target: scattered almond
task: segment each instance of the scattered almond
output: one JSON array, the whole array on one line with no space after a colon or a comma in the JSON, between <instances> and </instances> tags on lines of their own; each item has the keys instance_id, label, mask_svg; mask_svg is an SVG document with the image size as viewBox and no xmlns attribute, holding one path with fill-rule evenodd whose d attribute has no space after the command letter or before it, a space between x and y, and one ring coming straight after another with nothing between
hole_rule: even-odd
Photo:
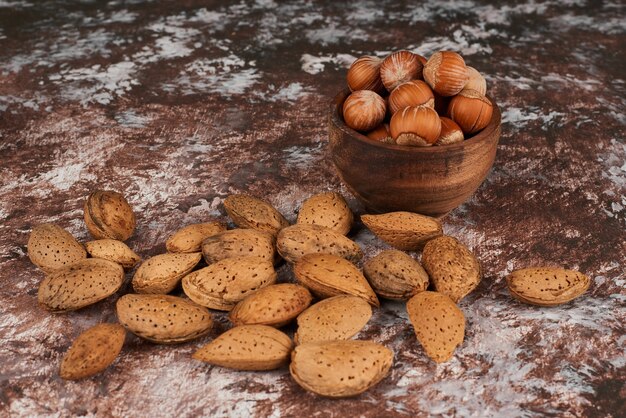
<instances>
[{"instance_id":1,"label":"scattered almond","mask_svg":"<svg viewBox=\"0 0 626 418\"><path fill-rule=\"evenodd\" d=\"M353 215L347 203L341 194L334 192L325 192L313 196L304 201L300 209L297 220L297 224L312 224L322 226L331 229L339 234L346 235L351 229L353 222Z\"/></svg>"},{"instance_id":2,"label":"scattered almond","mask_svg":"<svg viewBox=\"0 0 626 418\"><path fill-rule=\"evenodd\" d=\"M202 246L202 253L207 264L211 264L226 258L241 256L251 256L260 257L268 261L273 262L277 260L275 245L275 236L268 232L254 229L235 229L224 231L204 240Z\"/></svg>"},{"instance_id":3,"label":"scattered almond","mask_svg":"<svg viewBox=\"0 0 626 418\"><path fill-rule=\"evenodd\" d=\"M272 263L259 257L234 257L222 260L189 274L183 278L182 283L184 292L190 299L203 306L218 310L229 311L233 309L236 304L254 292L276 282L276 273Z\"/></svg>"},{"instance_id":4,"label":"scattered almond","mask_svg":"<svg viewBox=\"0 0 626 418\"><path fill-rule=\"evenodd\" d=\"M287 364L291 352L293 348L293 343L287 335L273 327L262 325L243 325L232 328L219 336L214 340L194 353L193 358L211 364L238 370L250 370L254 371L275 369Z\"/></svg>"},{"instance_id":5,"label":"scattered almond","mask_svg":"<svg viewBox=\"0 0 626 418\"><path fill-rule=\"evenodd\" d=\"M117 292L123 283L124 273L122 266L109 260L90 258L79 261L49 274L40 284L38 294L38 302L47 309L53 312L60 312L76 310L95 303Z\"/></svg>"},{"instance_id":6,"label":"scattered almond","mask_svg":"<svg viewBox=\"0 0 626 418\"><path fill-rule=\"evenodd\" d=\"M441 236L428 241L424 248L421 261L432 281L436 290L447 295L457 303L464 297L477 287L481 279L481 271L479 262L472 252L463 244L453 237L447 236Z\"/></svg>"},{"instance_id":7,"label":"scattered almond","mask_svg":"<svg viewBox=\"0 0 626 418\"><path fill-rule=\"evenodd\" d=\"M404 300L408 299L417 293L426 290L429 284L429 278L427 273L418 262L405 253L397 250L386 250L366 262L363 269L365 275L373 289L379 295L389 299Z\"/></svg>"},{"instance_id":8,"label":"scattered almond","mask_svg":"<svg viewBox=\"0 0 626 418\"><path fill-rule=\"evenodd\" d=\"M124 343L126 331L121 325L117 324L103 323L92 327L79 335L65 355L62 361L59 374L61 378L68 380L76 380L92 376L103 371L114 362L121 350Z\"/></svg>"},{"instance_id":9,"label":"scattered almond","mask_svg":"<svg viewBox=\"0 0 626 418\"><path fill-rule=\"evenodd\" d=\"M171 292L177 286L181 279L191 271L198 263L202 257L200 253L167 253L155 256L147 260L139 266L133 277L132 284L135 291L139 293L164 294Z\"/></svg>"},{"instance_id":10,"label":"scattered almond","mask_svg":"<svg viewBox=\"0 0 626 418\"><path fill-rule=\"evenodd\" d=\"M341 234L330 229L318 225L300 224L296 224L282 229L278 235L276 244L279 254L287 261L292 263L297 261L301 257L308 254L333 254L345 258L350 261L356 262L362 258L363 254L359 246L353 241Z\"/></svg>"},{"instance_id":11,"label":"scattered almond","mask_svg":"<svg viewBox=\"0 0 626 418\"><path fill-rule=\"evenodd\" d=\"M384 346L372 341L337 341L315 342L300 345L295 348L291 356L290 372L295 381L306 390L324 396L337 398L354 396L364 392L378 383L388 374L393 362L393 352Z\"/></svg>"},{"instance_id":12,"label":"scattered almond","mask_svg":"<svg viewBox=\"0 0 626 418\"><path fill-rule=\"evenodd\" d=\"M257 229L269 232L275 235L281 229L289 225L289 223L280 212L267 202L263 200L244 194L229 195L224 201L224 206L226 211L236 225L242 228L248 228Z\"/></svg>"},{"instance_id":13,"label":"scattered almond","mask_svg":"<svg viewBox=\"0 0 626 418\"><path fill-rule=\"evenodd\" d=\"M374 306L379 307L379 302L374 292L365 278L357 268L351 263L343 258L329 254L310 254L302 257L294 264L294 272L296 277L299 282L320 298L326 298L342 294L346 294L361 297Z\"/></svg>"},{"instance_id":14,"label":"scattered almond","mask_svg":"<svg viewBox=\"0 0 626 418\"><path fill-rule=\"evenodd\" d=\"M206 334L211 330L213 323L211 315L207 309L183 298L169 295L127 294L118 299L116 305L117 315L120 322L125 328L140 337L156 343L179 343L191 340Z\"/></svg>"},{"instance_id":15,"label":"scattered almond","mask_svg":"<svg viewBox=\"0 0 626 418\"><path fill-rule=\"evenodd\" d=\"M31 262L46 272L51 272L75 263L86 258L86 252L83 246L68 232L64 229L54 224L46 223L33 227L27 244L29 257Z\"/></svg>"},{"instance_id":16,"label":"scattered almond","mask_svg":"<svg viewBox=\"0 0 626 418\"><path fill-rule=\"evenodd\" d=\"M347 295L339 295L318 302L307 309L298 316L297 320L298 328L294 338L295 344L301 344L316 341L345 340L352 337L362 330L372 316L371 306L363 298Z\"/></svg>"},{"instance_id":17,"label":"scattered almond","mask_svg":"<svg viewBox=\"0 0 626 418\"><path fill-rule=\"evenodd\" d=\"M92 236L96 239L103 239L107 238L125 241L133 234L136 222L135 215L132 209L123 195L119 193L112 191L97 190L90 195L84 205L84 219L87 227Z\"/></svg>"},{"instance_id":18,"label":"scattered almond","mask_svg":"<svg viewBox=\"0 0 626 418\"><path fill-rule=\"evenodd\" d=\"M277 327L283 326L290 322L295 318L311 304L312 297L309 291L305 288L296 284L286 283L267 286L253 293L238 303L230 313L229 317L234 326L256 324L267 325Z\"/></svg>"},{"instance_id":19,"label":"scattered almond","mask_svg":"<svg viewBox=\"0 0 626 418\"><path fill-rule=\"evenodd\" d=\"M408 251L414 251L422 248L427 241L443 234L442 226L439 220L431 217L409 212L392 212L390 213L375 215L362 215L361 220L375 235L390 245L398 249Z\"/></svg>"},{"instance_id":20,"label":"scattered almond","mask_svg":"<svg viewBox=\"0 0 626 418\"><path fill-rule=\"evenodd\" d=\"M90 255L95 258L100 258L116 262L126 269L131 269L142 259L122 241L110 239L102 239L100 240L90 241L85 244L87 250Z\"/></svg>"},{"instance_id":21,"label":"scattered almond","mask_svg":"<svg viewBox=\"0 0 626 418\"><path fill-rule=\"evenodd\" d=\"M451 358L457 346L463 343L465 328L465 318L462 312L450 297L444 294L436 292L426 291L413 296L407 303L407 310L409 318L414 328L417 338L423 347L427 355L437 363L446 362Z\"/></svg>"},{"instance_id":22,"label":"scattered almond","mask_svg":"<svg viewBox=\"0 0 626 418\"><path fill-rule=\"evenodd\" d=\"M173 234L166 242L166 248L168 252L175 253L193 253L200 252L203 240L226 230L226 226L219 222L209 222L189 225L184 227Z\"/></svg>"},{"instance_id":23,"label":"scattered almond","mask_svg":"<svg viewBox=\"0 0 626 418\"><path fill-rule=\"evenodd\" d=\"M527 268L514 271L507 276L507 283L512 296L521 301L529 304L543 306L555 306L569 302L585 293L589 287L591 282L589 277L577 271L558 268L546 267L537 267L533 268Z\"/></svg>"}]
</instances>

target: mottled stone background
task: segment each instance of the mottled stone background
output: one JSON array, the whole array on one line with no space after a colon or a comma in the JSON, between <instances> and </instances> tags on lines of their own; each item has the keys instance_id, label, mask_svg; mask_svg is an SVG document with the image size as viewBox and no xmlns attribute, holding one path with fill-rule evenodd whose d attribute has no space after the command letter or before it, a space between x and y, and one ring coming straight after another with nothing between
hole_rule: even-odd
<instances>
[{"instance_id":1,"label":"mottled stone background","mask_svg":"<svg viewBox=\"0 0 626 418\"><path fill-rule=\"evenodd\" d=\"M626 175L625 114L626 23L624 2L574 0L517 2L436 1L421 5L394 1L322 2L260 0L235 2L188 0L172 1L0 0L0 416L41 416L357 416L624 416L626 365L625 351ZM229 326L225 316L218 315L219 326L208 337L180 346L157 346L130 336L118 361L100 376L76 383L62 381L56 373L61 356L79 333L99 321L114 321L113 299L78 312L54 316L37 307L36 291L43 274L27 261L25 246L32 224L55 221L83 241L89 240L82 219L82 201L95 187L123 191L138 214L138 229L129 244L145 258L163 252L166 236L185 224L224 216L221 200L232 192L249 192L269 199L293 222L300 202L312 193L327 190L345 191L326 155L328 100L343 87L347 65L360 54L384 55L402 47L427 55L441 49L455 50L486 75L490 92L503 110L503 133L493 172L472 199L445 218L445 230L471 246L483 263L485 278L477 290L460 304L468 320L466 340L451 362L435 366L416 342L402 303L385 303L358 338L372 338L393 348L396 358L390 376L374 389L352 400L326 400L307 393L293 383L286 369L265 373L239 373L193 361L189 354ZM513 269L542 263L580 269L592 278L591 290L575 302L557 308L543 309L519 304L510 298L502 278ZM387 247L365 230L357 229L353 235L369 257ZM293 280L288 266L282 266L280 280ZM360 205L350 196L352 208L361 214Z\"/></svg>"}]
</instances>

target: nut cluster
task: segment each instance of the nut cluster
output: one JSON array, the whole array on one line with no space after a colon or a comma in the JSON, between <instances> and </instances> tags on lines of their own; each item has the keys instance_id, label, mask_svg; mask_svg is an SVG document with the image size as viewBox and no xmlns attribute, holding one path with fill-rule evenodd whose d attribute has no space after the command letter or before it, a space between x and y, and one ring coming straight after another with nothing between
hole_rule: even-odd
<instances>
[{"instance_id":1,"label":"nut cluster","mask_svg":"<svg viewBox=\"0 0 626 418\"><path fill-rule=\"evenodd\" d=\"M349 127L363 133L371 139L399 145L417 146L446 145L462 141L484 129L491 120L494 105L486 95L486 80L476 69L466 65L462 56L455 52L449 51L436 52L428 59L418 54L405 50L392 53L383 59L371 56L360 57L351 65L347 75L347 83L351 93L343 104L343 119Z\"/></svg>"}]
</instances>

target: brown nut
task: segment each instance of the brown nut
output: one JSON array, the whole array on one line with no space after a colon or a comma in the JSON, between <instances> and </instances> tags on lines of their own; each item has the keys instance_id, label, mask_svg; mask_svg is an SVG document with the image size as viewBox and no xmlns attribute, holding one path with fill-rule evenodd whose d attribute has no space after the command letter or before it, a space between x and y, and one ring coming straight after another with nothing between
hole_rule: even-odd
<instances>
[{"instance_id":1,"label":"brown nut","mask_svg":"<svg viewBox=\"0 0 626 418\"><path fill-rule=\"evenodd\" d=\"M476 91L465 89L452 99L448 108L448 116L452 119L459 125L465 134L471 134L479 131L486 127L491 120L493 110L493 106L490 100Z\"/></svg>"},{"instance_id":2,"label":"brown nut","mask_svg":"<svg viewBox=\"0 0 626 418\"><path fill-rule=\"evenodd\" d=\"M401 145L420 146L429 146L435 143L439 137L441 130L441 122L439 116L433 108L424 106L417 107L408 107L398 112L392 117L390 125L391 134L397 144Z\"/></svg>"},{"instance_id":3,"label":"brown nut","mask_svg":"<svg viewBox=\"0 0 626 418\"><path fill-rule=\"evenodd\" d=\"M435 92L443 96L453 96L459 93L465 86L468 80L468 73L467 68L463 59L459 54L451 51L441 51L432 55L424 67L423 75L425 80Z\"/></svg>"},{"instance_id":4,"label":"brown nut","mask_svg":"<svg viewBox=\"0 0 626 418\"><path fill-rule=\"evenodd\" d=\"M468 89L478 91L480 94L485 95L487 90L486 85L486 81L484 77L473 67L467 66L468 74L469 78L467 83L463 89Z\"/></svg>"},{"instance_id":5,"label":"brown nut","mask_svg":"<svg viewBox=\"0 0 626 418\"><path fill-rule=\"evenodd\" d=\"M422 72L424 67L420 56L409 51L403 50L392 53L386 57L381 64L380 73L382 82L386 89L391 92L399 85L409 81L422 78Z\"/></svg>"},{"instance_id":6,"label":"brown nut","mask_svg":"<svg viewBox=\"0 0 626 418\"><path fill-rule=\"evenodd\" d=\"M87 227L91 235L96 239L114 239L122 241L126 240L133 234L136 223L135 214L126 199L122 194L112 191L98 190L90 194L84 206L84 219Z\"/></svg>"},{"instance_id":7,"label":"brown nut","mask_svg":"<svg viewBox=\"0 0 626 418\"><path fill-rule=\"evenodd\" d=\"M368 138L379 141L385 143L394 144L395 140L391 136L389 124L383 123L371 131L366 134Z\"/></svg>"},{"instance_id":8,"label":"brown nut","mask_svg":"<svg viewBox=\"0 0 626 418\"><path fill-rule=\"evenodd\" d=\"M464 141L464 135L462 129L452 120L446 117L441 117L441 132L439 137L435 143L435 145L445 145Z\"/></svg>"},{"instance_id":9,"label":"brown nut","mask_svg":"<svg viewBox=\"0 0 626 418\"><path fill-rule=\"evenodd\" d=\"M430 87L424 81L418 80L412 80L396 87L389 96L389 106L392 114L407 107L414 107L423 105L434 108L434 95Z\"/></svg>"},{"instance_id":10,"label":"brown nut","mask_svg":"<svg viewBox=\"0 0 626 418\"><path fill-rule=\"evenodd\" d=\"M385 90L380 77L380 67L382 63L382 59L372 56L362 56L353 62L348 71L347 76L347 82L351 91L366 90L370 90L380 94Z\"/></svg>"},{"instance_id":11,"label":"brown nut","mask_svg":"<svg viewBox=\"0 0 626 418\"><path fill-rule=\"evenodd\" d=\"M385 102L381 96L374 92L369 90L360 90L352 93L345 101L343 107L343 117L347 126L358 131L368 131L374 128L383 122L386 111L386 106Z\"/></svg>"}]
</instances>

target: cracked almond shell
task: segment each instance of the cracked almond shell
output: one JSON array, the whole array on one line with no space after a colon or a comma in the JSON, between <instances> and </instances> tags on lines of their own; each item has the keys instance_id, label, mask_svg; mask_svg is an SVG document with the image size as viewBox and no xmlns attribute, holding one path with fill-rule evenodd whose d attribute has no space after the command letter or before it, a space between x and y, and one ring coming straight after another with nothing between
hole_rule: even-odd
<instances>
[{"instance_id":1,"label":"cracked almond shell","mask_svg":"<svg viewBox=\"0 0 626 418\"><path fill-rule=\"evenodd\" d=\"M34 264L45 272L51 272L75 263L86 258L87 254L84 247L66 230L54 224L46 223L37 225L32 230L27 245L29 258Z\"/></svg>"},{"instance_id":2,"label":"cracked almond shell","mask_svg":"<svg viewBox=\"0 0 626 418\"><path fill-rule=\"evenodd\" d=\"M112 191L98 190L90 194L84 205L84 218L87 228L92 236L96 239L113 239L124 241L132 236L136 223L135 215L127 200L122 194Z\"/></svg>"},{"instance_id":3,"label":"cracked almond shell","mask_svg":"<svg viewBox=\"0 0 626 418\"><path fill-rule=\"evenodd\" d=\"M224 201L224 207L227 213L236 225L241 228L248 228L257 229L269 232L275 235L281 229L289 225L289 223L279 211L266 201L244 194L235 194L227 197Z\"/></svg>"},{"instance_id":4,"label":"cracked almond shell","mask_svg":"<svg viewBox=\"0 0 626 418\"><path fill-rule=\"evenodd\" d=\"M127 294L117 300L116 309L118 320L126 329L140 337L156 343L172 344L188 341L207 334L212 328L213 322L210 312L204 307L200 306L189 300L179 297L168 295L136 294Z\"/></svg>"},{"instance_id":5,"label":"cracked almond shell","mask_svg":"<svg viewBox=\"0 0 626 418\"><path fill-rule=\"evenodd\" d=\"M211 364L238 370L248 370L252 371L265 370L272 370L287 364L289 360L289 356L293 348L293 343L287 335L275 328L263 325L243 325L232 328L219 336L214 340L196 351L193 355L194 359Z\"/></svg>"},{"instance_id":6,"label":"cracked almond shell","mask_svg":"<svg viewBox=\"0 0 626 418\"><path fill-rule=\"evenodd\" d=\"M421 249L427 241L438 236L442 235L443 231L440 221L434 218L410 212L405 212L401 211L377 215L362 215L361 219L367 228L371 230L378 237L391 246L404 251L413 251Z\"/></svg>"},{"instance_id":7,"label":"cracked almond shell","mask_svg":"<svg viewBox=\"0 0 626 418\"><path fill-rule=\"evenodd\" d=\"M380 296L390 299L401 300L407 300L415 294L426 290L429 284L429 276L421 265L407 254L398 250L385 250L366 262L363 267L364 274L375 292Z\"/></svg>"},{"instance_id":8,"label":"cracked almond shell","mask_svg":"<svg viewBox=\"0 0 626 418\"><path fill-rule=\"evenodd\" d=\"M310 254L332 254L346 259L355 263L362 258L363 254L358 244L343 235L328 228L317 225L303 224L302 223L290 226L281 230L277 237L276 245L279 253L286 261L293 263L303 256Z\"/></svg>"},{"instance_id":9,"label":"cracked almond shell","mask_svg":"<svg viewBox=\"0 0 626 418\"><path fill-rule=\"evenodd\" d=\"M82 333L78 336L64 356L60 366L59 374L61 378L68 380L77 380L95 375L103 371L114 362L123 347L126 331L120 324L104 323L93 326Z\"/></svg>"}]
</instances>

